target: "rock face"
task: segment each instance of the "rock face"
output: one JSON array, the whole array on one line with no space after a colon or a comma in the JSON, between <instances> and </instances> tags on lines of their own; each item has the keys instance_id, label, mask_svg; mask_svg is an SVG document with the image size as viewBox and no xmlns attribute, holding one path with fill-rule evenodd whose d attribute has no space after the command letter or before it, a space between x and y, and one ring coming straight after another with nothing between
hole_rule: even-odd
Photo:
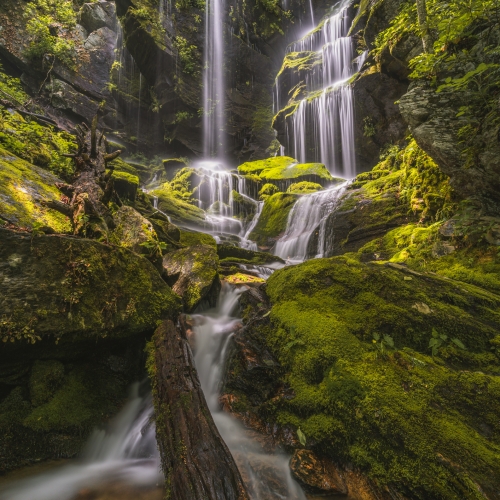
<instances>
[{"instance_id":1,"label":"rock face","mask_svg":"<svg viewBox=\"0 0 500 500\"><path fill-rule=\"evenodd\" d=\"M437 163L443 172L450 177L451 184L457 193L463 198L472 198L477 199L487 206L497 206L500 202L500 144L494 130L485 130L481 134L484 145L475 163L465 169L466 159L464 153L464 145L457 135L460 128L467 124L465 118L457 117L460 107L466 104L467 95L450 92L437 92L426 85L417 83L400 99L400 108L403 116L408 123L410 130L421 148L429 154Z\"/></svg>"},{"instance_id":2,"label":"rock face","mask_svg":"<svg viewBox=\"0 0 500 500\"><path fill-rule=\"evenodd\" d=\"M163 267L167 276L167 282L171 284L173 291L182 297L186 311L191 313L201 301L206 300L211 307L215 306L220 287L220 283L218 275L218 258L216 250L213 246L207 245L195 245L187 248L176 250L165 255L163 259Z\"/></svg>"},{"instance_id":3,"label":"rock face","mask_svg":"<svg viewBox=\"0 0 500 500\"><path fill-rule=\"evenodd\" d=\"M117 242L122 246L129 249L138 254L146 253L146 248L140 245L152 240L156 237L153 224L131 207L123 205L113 216L116 226L113 232L112 239L116 238Z\"/></svg>"}]
</instances>

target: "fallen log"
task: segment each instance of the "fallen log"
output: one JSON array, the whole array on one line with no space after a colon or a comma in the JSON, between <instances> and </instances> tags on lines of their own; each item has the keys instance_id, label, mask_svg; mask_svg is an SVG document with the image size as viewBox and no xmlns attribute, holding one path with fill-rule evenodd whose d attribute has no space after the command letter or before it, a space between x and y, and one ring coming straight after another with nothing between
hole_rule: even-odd
<instances>
[{"instance_id":1,"label":"fallen log","mask_svg":"<svg viewBox=\"0 0 500 500\"><path fill-rule=\"evenodd\" d=\"M240 474L229 450L220 435L211 415L204 397L195 367L192 353L184 332L168 319L158 327L154 335L149 351L148 366L153 388L157 439L162 461L162 466L166 481L166 497L172 500L248 500L248 495Z\"/></svg>"}]
</instances>

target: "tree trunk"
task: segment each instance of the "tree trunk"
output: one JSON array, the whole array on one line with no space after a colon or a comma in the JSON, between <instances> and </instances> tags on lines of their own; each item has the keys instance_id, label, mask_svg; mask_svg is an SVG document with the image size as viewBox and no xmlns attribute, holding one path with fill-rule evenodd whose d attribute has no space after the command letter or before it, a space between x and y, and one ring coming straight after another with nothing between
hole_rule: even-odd
<instances>
[{"instance_id":1,"label":"tree trunk","mask_svg":"<svg viewBox=\"0 0 500 500\"><path fill-rule=\"evenodd\" d=\"M114 228L114 222L108 207L109 202L113 200L122 205L114 189L112 174L112 169L106 174L107 162L117 157L122 151L117 151L111 154L106 154L104 135L97 130L98 116L93 119L91 128L84 124L75 128L78 151L72 154L64 155L73 158L76 169L74 180L72 184L56 184L63 194L60 202L47 202L46 206L59 211L70 218L74 234L89 237L107 237L108 231Z\"/></svg>"},{"instance_id":2,"label":"tree trunk","mask_svg":"<svg viewBox=\"0 0 500 500\"><path fill-rule=\"evenodd\" d=\"M152 380L155 408L156 430L166 484L166 498L175 500L248 500L248 494L233 458L216 427L206 403L194 365L192 353L183 330L176 328L173 322L169 320L160 325L153 336L154 350L151 350L148 364Z\"/></svg>"},{"instance_id":3,"label":"tree trunk","mask_svg":"<svg viewBox=\"0 0 500 500\"><path fill-rule=\"evenodd\" d=\"M419 26L422 36L423 49L425 53L429 53L433 51L432 42L429 32L427 22L427 17L426 0L416 0L418 20Z\"/></svg>"}]
</instances>

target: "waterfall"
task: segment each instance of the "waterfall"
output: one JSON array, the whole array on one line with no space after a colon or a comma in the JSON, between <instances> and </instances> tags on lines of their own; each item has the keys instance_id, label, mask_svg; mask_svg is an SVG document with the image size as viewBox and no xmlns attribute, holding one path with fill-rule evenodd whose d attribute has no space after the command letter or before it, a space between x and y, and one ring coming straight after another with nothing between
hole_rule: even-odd
<instances>
[{"instance_id":1,"label":"waterfall","mask_svg":"<svg viewBox=\"0 0 500 500\"><path fill-rule=\"evenodd\" d=\"M286 498L290 500L306 500L304 493L292 478L289 466L289 457L282 454L270 454L265 452L259 444L246 433L242 425L233 417L220 409L219 397L227 354L231 339L237 329L241 327L241 320L237 315L239 307L238 300L245 288L223 284L217 307L197 315L193 315L195 348L195 363L206 400L220 434L229 448L240 470L250 480L248 485L253 499L276 498ZM273 481L267 480L271 472Z\"/></svg>"},{"instance_id":2,"label":"waterfall","mask_svg":"<svg viewBox=\"0 0 500 500\"><path fill-rule=\"evenodd\" d=\"M309 247L313 233L318 232L325 231L324 225L321 224L336 207L341 196L344 192L347 184L346 182L324 191L301 196L289 213L286 232L276 244L274 254L291 262L300 262L306 259L311 251ZM324 249L318 245L316 251L311 255L321 257ZM323 246L324 237L319 234L318 238Z\"/></svg>"},{"instance_id":3,"label":"waterfall","mask_svg":"<svg viewBox=\"0 0 500 500\"><path fill-rule=\"evenodd\" d=\"M291 92L305 80L305 97L299 101L290 101L297 106L293 112L288 111L284 119L285 137L285 150L303 163L312 161L324 163L332 174L350 178L356 175L356 165L354 149L354 117L353 94L349 79L361 68L365 57L355 57L354 42L348 35L350 23L347 15L349 4L343 2L339 11L325 20L316 28L299 40L289 45L287 49L288 54L299 53L300 58L306 55L321 62L319 70L315 62L304 78L297 72L290 74L278 75L275 82L273 100L276 113L286 106L288 97L279 87L286 88Z\"/></svg>"},{"instance_id":4,"label":"waterfall","mask_svg":"<svg viewBox=\"0 0 500 500\"><path fill-rule=\"evenodd\" d=\"M80 461L57 468L49 472L34 476L0 490L0 500L26 500L30 499L45 500L70 500L83 488L101 487L103 483L121 482L131 486L155 488L164 482L160 470L160 460L156 444L155 427L151 423L153 412L151 393L140 395L138 382L132 386L128 402L107 428L95 430L85 448Z\"/></svg>"},{"instance_id":5,"label":"waterfall","mask_svg":"<svg viewBox=\"0 0 500 500\"><path fill-rule=\"evenodd\" d=\"M205 34L203 88L203 106L204 110L203 123L204 151L204 157L209 158L213 157L222 159L224 154L225 96L224 61L223 30L224 0L206 0Z\"/></svg>"}]
</instances>

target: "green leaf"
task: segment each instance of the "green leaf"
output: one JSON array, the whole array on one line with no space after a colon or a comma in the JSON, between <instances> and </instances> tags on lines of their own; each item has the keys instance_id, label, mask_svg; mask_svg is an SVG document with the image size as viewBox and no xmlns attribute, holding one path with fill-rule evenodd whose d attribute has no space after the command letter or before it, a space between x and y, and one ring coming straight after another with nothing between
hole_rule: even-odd
<instances>
[{"instance_id":1,"label":"green leaf","mask_svg":"<svg viewBox=\"0 0 500 500\"><path fill-rule=\"evenodd\" d=\"M373 338L377 341L381 340L380 339L380 335L377 333L373 333Z\"/></svg>"},{"instance_id":2,"label":"green leaf","mask_svg":"<svg viewBox=\"0 0 500 500\"><path fill-rule=\"evenodd\" d=\"M297 435L300 443L301 443L302 446L305 446L306 444L306 437L304 433L302 432L300 428L297 431Z\"/></svg>"},{"instance_id":3,"label":"green leaf","mask_svg":"<svg viewBox=\"0 0 500 500\"><path fill-rule=\"evenodd\" d=\"M432 337L437 338L439 337L439 334L436 329L433 328L432 331Z\"/></svg>"},{"instance_id":4,"label":"green leaf","mask_svg":"<svg viewBox=\"0 0 500 500\"><path fill-rule=\"evenodd\" d=\"M261 317L264 318L270 315L271 311L270 310Z\"/></svg>"},{"instance_id":5,"label":"green leaf","mask_svg":"<svg viewBox=\"0 0 500 500\"><path fill-rule=\"evenodd\" d=\"M386 344L392 348L394 347L394 342L392 337L386 334L384 336L384 340Z\"/></svg>"},{"instance_id":6,"label":"green leaf","mask_svg":"<svg viewBox=\"0 0 500 500\"><path fill-rule=\"evenodd\" d=\"M456 338L452 338L451 341L461 349L466 350L466 348L464 344L458 339Z\"/></svg>"}]
</instances>

